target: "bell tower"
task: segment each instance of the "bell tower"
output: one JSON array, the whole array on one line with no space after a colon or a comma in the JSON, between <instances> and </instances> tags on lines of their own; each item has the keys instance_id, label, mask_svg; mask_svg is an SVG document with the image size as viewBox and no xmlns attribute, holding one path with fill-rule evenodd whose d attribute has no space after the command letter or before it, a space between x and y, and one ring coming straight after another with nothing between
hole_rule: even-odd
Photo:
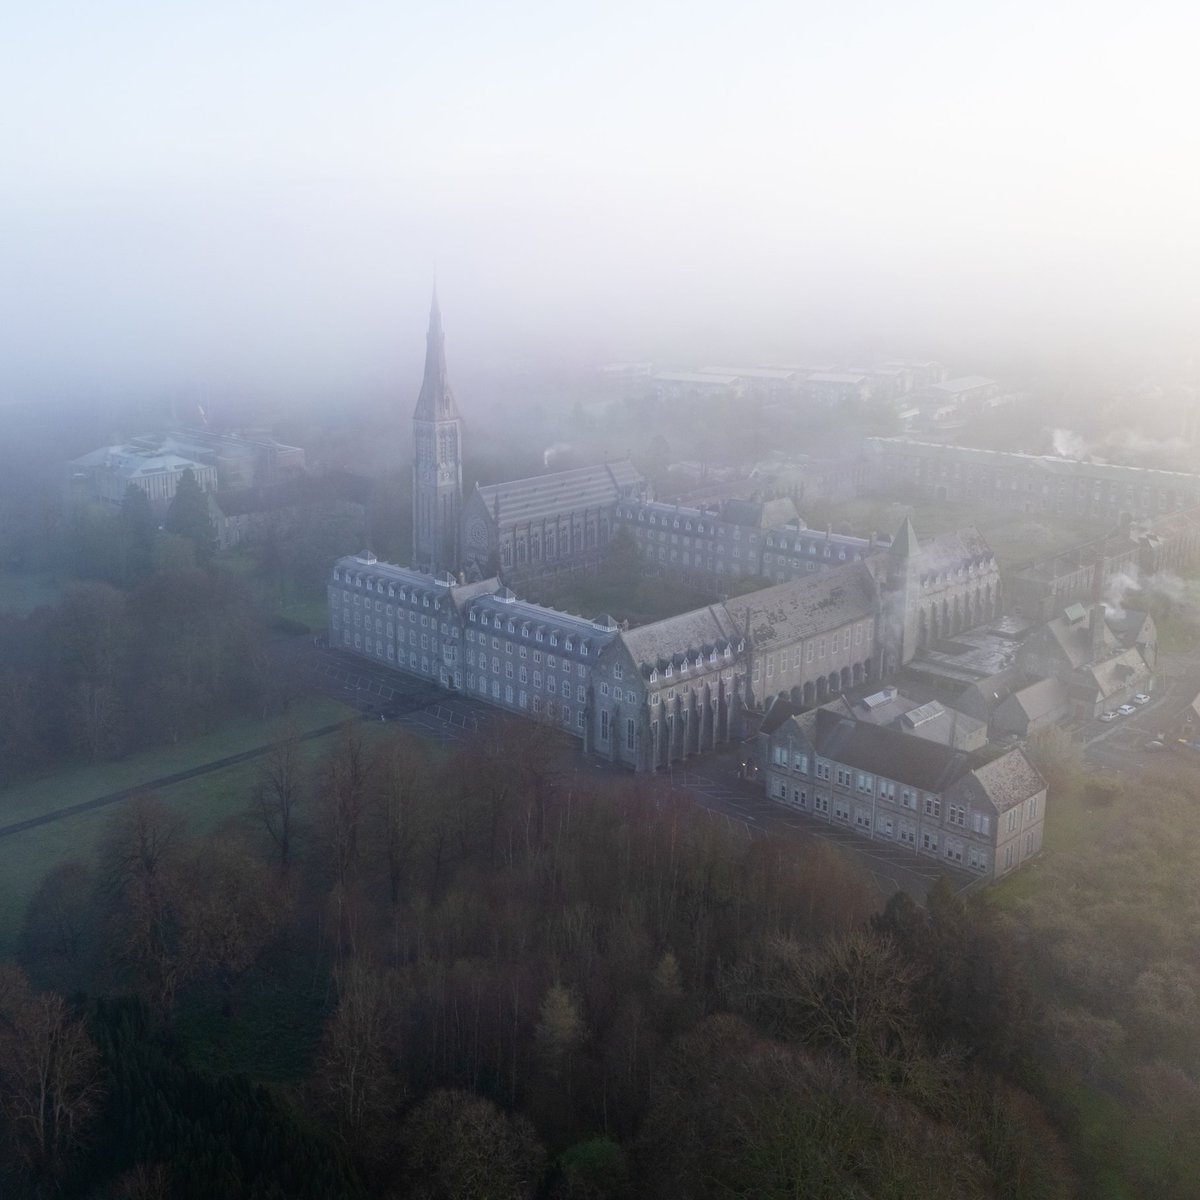
<instances>
[{"instance_id":1,"label":"bell tower","mask_svg":"<svg viewBox=\"0 0 1200 1200\"><path fill-rule=\"evenodd\" d=\"M431 306L423 382L413 416L413 567L431 573L456 572L460 564L459 530L462 504L461 421L447 378L441 315L435 287Z\"/></svg>"}]
</instances>

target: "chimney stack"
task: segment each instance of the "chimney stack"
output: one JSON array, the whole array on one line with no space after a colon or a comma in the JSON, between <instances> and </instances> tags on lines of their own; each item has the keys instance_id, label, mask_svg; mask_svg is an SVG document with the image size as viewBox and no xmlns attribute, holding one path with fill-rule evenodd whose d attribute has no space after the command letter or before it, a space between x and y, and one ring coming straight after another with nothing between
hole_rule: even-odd
<instances>
[{"instance_id":1,"label":"chimney stack","mask_svg":"<svg viewBox=\"0 0 1200 1200\"><path fill-rule=\"evenodd\" d=\"M1105 607L1103 603L1093 604L1090 613L1090 622L1089 626L1090 640L1090 664L1096 664L1103 657L1105 621Z\"/></svg>"}]
</instances>

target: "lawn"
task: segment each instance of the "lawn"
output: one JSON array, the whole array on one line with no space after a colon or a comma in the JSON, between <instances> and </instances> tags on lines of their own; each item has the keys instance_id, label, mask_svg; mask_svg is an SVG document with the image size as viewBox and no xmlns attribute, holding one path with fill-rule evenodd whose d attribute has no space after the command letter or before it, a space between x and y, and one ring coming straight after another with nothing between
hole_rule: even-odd
<instances>
[{"instance_id":1,"label":"lawn","mask_svg":"<svg viewBox=\"0 0 1200 1200\"><path fill-rule=\"evenodd\" d=\"M42 606L57 604L61 597L61 584L47 575L18 573L0 568L0 612L9 611L22 615Z\"/></svg>"},{"instance_id":2,"label":"lawn","mask_svg":"<svg viewBox=\"0 0 1200 1200\"><path fill-rule=\"evenodd\" d=\"M278 728L278 721L245 721L185 744L157 749L121 762L71 768L0 792L4 824L139 784L267 743ZM63 859L75 857L89 863L94 857L99 838L114 809L106 807L62 819L0 839L0 956L10 955L19 932L27 900L47 870ZM160 789L158 795L186 820L189 833L203 835L230 821L244 821L259 765L254 759ZM292 712L300 729L315 729L352 715L347 707L333 700L311 699L295 703ZM306 752L315 759L330 741L329 736L305 743ZM367 736L376 736L376 730L366 725Z\"/></svg>"}]
</instances>

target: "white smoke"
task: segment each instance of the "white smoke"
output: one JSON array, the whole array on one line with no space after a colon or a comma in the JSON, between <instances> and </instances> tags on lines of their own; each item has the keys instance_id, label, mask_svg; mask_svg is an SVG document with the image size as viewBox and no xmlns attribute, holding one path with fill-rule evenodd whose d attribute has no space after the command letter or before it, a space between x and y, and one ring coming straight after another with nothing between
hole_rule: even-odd
<instances>
[{"instance_id":1,"label":"white smoke","mask_svg":"<svg viewBox=\"0 0 1200 1200\"><path fill-rule=\"evenodd\" d=\"M1055 454L1060 457L1076 460L1085 459L1088 454L1088 445L1082 436L1070 430L1059 428L1054 428L1050 431Z\"/></svg>"},{"instance_id":2,"label":"white smoke","mask_svg":"<svg viewBox=\"0 0 1200 1200\"><path fill-rule=\"evenodd\" d=\"M563 455L570 453L572 448L570 444L560 442L552 445L544 449L543 454L543 465L546 467L553 465L556 460Z\"/></svg>"}]
</instances>

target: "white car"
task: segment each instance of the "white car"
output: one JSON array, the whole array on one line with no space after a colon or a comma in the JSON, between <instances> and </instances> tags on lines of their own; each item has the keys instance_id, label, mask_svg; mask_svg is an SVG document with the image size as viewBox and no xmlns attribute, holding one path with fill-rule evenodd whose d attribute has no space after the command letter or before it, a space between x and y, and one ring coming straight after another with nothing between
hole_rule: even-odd
<instances>
[{"instance_id":1,"label":"white car","mask_svg":"<svg viewBox=\"0 0 1200 1200\"><path fill-rule=\"evenodd\" d=\"M1110 722L1116 720L1118 715L1116 711L1109 710L1111 711L1106 711L1100 714L1099 720L1103 722Z\"/></svg>"},{"instance_id":2,"label":"white car","mask_svg":"<svg viewBox=\"0 0 1200 1200\"><path fill-rule=\"evenodd\" d=\"M1149 703L1151 699L1150 695L1143 693L1138 693L1133 698L1133 703L1136 705L1141 706Z\"/></svg>"},{"instance_id":3,"label":"white car","mask_svg":"<svg viewBox=\"0 0 1200 1200\"><path fill-rule=\"evenodd\" d=\"M1127 716L1133 714L1136 710L1134 705L1130 704L1124 704L1119 707L1117 711L1119 716Z\"/></svg>"}]
</instances>

